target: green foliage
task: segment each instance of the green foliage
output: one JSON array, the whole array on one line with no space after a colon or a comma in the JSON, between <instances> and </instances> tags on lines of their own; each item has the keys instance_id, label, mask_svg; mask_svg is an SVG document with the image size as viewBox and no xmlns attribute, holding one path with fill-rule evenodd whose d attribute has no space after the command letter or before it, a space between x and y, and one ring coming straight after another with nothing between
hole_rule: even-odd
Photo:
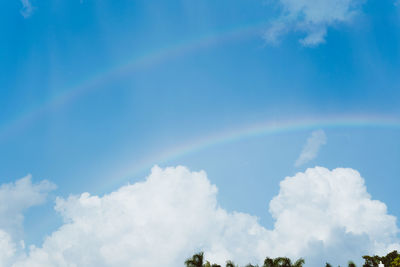
<instances>
[{"instance_id":1,"label":"green foliage","mask_svg":"<svg viewBox=\"0 0 400 267\"><path fill-rule=\"evenodd\" d=\"M301 267L305 264L305 260L302 258L298 259L293 265L293 267Z\"/></svg>"},{"instance_id":2,"label":"green foliage","mask_svg":"<svg viewBox=\"0 0 400 267\"><path fill-rule=\"evenodd\" d=\"M393 251L385 256L386 257L382 257L382 263L386 265L384 266L391 266L391 265L396 258L400 257L400 254L395 250Z\"/></svg>"},{"instance_id":3,"label":"green foliage","mask_svg":"<svg viewBox=\"0 0 400 267\"><path fill-rule=\"evenodd\" d=\"M208 261L206 261L203 265L204 259L204 253L202 252L198 252L200 253L195 254L190 258L185 261L185 263L186 267L221 267L220 265L216 264L212 264ZM235 267L234 265L233 267Z\"/></svg>"},{"instance_id":4,"label":"green foliage","mask_svg":"<svg viewBox=\"0 0 400 267\"><path fill-rule=\"evenodd\" d=\"M232 261L228 260L226 263L226 267L239 267L232 262Z\"/></svg>"},{"instance_id":5,"label":"green foliage","mask_svg":"<svg viewBox=\"0 0 400 267\"><path fill-rule=\"evenodd\" d=\"M290 259L286 257L282 257L279 263L281 264L278 266L283 267L292 267L292 263Z\"/></svg>"},{"instance_id":6,"label":"green foliage","mask_svg":"<svg viewBox=\"0 0 400 267\"><path fill-rule=\"evenodd\" d=\"M303 266L305 262L303 258L298 259L294 264L293 264L289 258L285 257L279 257L274 259L267 257L264 261L264 263L262 267L301 267Z\"/></svg>"},{"instance_id":7,"label":"green foliage","mask_svg":"<svg viewBox=\"0 0 400 267\"><path fill-rule=\"evenodd\" d=\"M264 260L264 263L262 267L275 267L277 266L273 259L272 259L268 257Z\"/></svg>"},{"instance_id":8,"label":"green foliage","mask_svg":"<svg viewBox=\"0 0 400 267\"><path fill-rule=\"evenodd\" d=\"M361 257L364 259L365 263L364 262L363 267L378 267L378 265L380 261L380 257L378 256L370 256L366 255Z\"/></svg>"},{"instance_id":9,"label":"green foliage","mask_svg":"<svg viewBox=\"0 0 400 267\"><path fill-rule=\"evenodd\" d=\"M386 255L386 256L381 257L376 255L372 256L370 256L366 255L362 257L365 261L365 262L363 265L363 267L378 267L379 263L381 262L387 267L391 266L392 262L398 257L400 256L400 254L395 250Z\"/></svg>"},{"instance_id":10,"label":"green foliage","mask_svg":"<svg viewBox=\"0 0 400 267\"><path fill-rule=\"evenodd\" d=\"M202 252L195 254L192 257L192 258L187 259L185 262L186 267L203 267L204 253Z\"/></svg>"},{"instance_id":11,"label":"green foliage","mask_svg":"<svg viewBox=\"0 0 400 267\"><path fill-rule=\"evenodd\" d=\"M395 250L382 257L376 255L372 256L366 255L362 256L365 262L364 261L363 267L378 267L381 261L386 267L400 267L400 254ZM273 258L266 257L262 266L261 267L301 267L305 264L305 260L302 257L293 263L290 258L285 257L281 257ZM217 264L212 264L208 261L204 262L204 256L203 251L199 253L195 254L190 258L188 258L185 262L186 267L222 267ZM240 267L232 262L232 261L228 260L225 266L228 267ZM348 262L348 267L356 267L355 263L351 261ZM249 263L244 267L259 267L258 265L253 265ZM325 267L332 267L332 265L327 262Z\"/></svg>"},{"instance_id":12,"label":"green foliage","mask_svg":"<svg viewBox=\"0 0 400 267\"><path fill-rule=\"evenodd\" d=\"M398 256L391 262L390 267L400 267L400 256Z\"/></svg>"},{"instance_id":13,"label":"green foliage","mask_svg":"<svg viewBox=\"0 0 400 267\"><path fill-rule=\"evenodd\" d=\"M278 265L278 259L274 259L267 257L264 261L264 263L262 267L277 267Z\"/></svg>"},{"instance_id":14,"label":"green foliage","mask_svg":"<svg viewBox=\"0 0 400 267\"><path fill-rule=\"evenodd\" d=\"M220 265L216 264L212 264L208 261L202 266L205 267L222 267Z\"/></svg>"}]
</instances>

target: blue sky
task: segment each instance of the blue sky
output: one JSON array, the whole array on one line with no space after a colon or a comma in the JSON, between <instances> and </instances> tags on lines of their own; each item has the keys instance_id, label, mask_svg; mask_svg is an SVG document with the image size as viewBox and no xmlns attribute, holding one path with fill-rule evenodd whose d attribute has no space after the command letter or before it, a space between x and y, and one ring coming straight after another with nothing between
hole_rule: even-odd
<instances>
[{"instance_id":1,"label":"blue sky","mask_svg":"<svg viewBox=\"0 0 400 267\"><path fill-rule=\"evenodd\" d=\"M67 198L87 192L100 198L128 185L146 181L154 164L163 168L180 165L187 166L189 181L196 171L204 170L210 183L218 188L216 199L219 206L231 215L239 212L258 217L258 226L273 230L280 213L273 218L269 212L270 200L284 192L285 185L279 183L287 176L295 177L309 168L320 166L332 171L341 167L357 170L363 178L368 192L372 198L386 204L388 214L400 218L398 190L400 169L400 10L395 1L322 0L313 2L303 0L273 1L240 0L122 1L83 1L14 0L1 2L0 55L0 183L4 184L1 199L7 199L7 192L14 186L18 196L17 180L31 173L33 183L22 188L39 194L11 200L1 217L26 216L16 229L9 228L10 221L0 219L0 228L10 235L11 245L23 240L27 248L18 248L4 263L25 266L36 260L34 251L27 247L32 244L48 253L44 239L75 219L74 200ZM255 125L312 120L318 122L275 132L244 135L238 133ZM224 254L215 250L216 244L203 240L186 251L177 249L176 261L199 248L216 260L235 255L233 247ZM357 260L364 253L383 251L383 248L370 247L361 249L350 256ZM344 246L333 247L329 240L312 236L310 240L323 242L323 248L338 251ZM344 241L349 233L364 236L351 230L353 226L337 224L331 230L346 229ZM382 241L382 247L399 243L399 236L393 233L391 241ZM306 246L299 254L310 257L310 262L322 261L309 253ZM138 264L133 258L123 263L109 262L104 266ZM301 164L294 164L302 152L311 153ZM58 261L41 262L41 266L63 266ZM151 173L155 177L169 177L166 171ZM79 257L65 257L66 262L79 262ZM58 188L38 183L43 180L48 180ZM344 176L357 180L352 172L344 172ZM187 145L192 148L180 153L179 148ZM248 259L259 260L259 255L248 255ZM311 138L322 133L324 141ZM237 133L235 138L224 141L231 133ZM85 266L100 266L89 260ZM330 173L320 172L321 177L330 177ZM375 241L376 236L368 235L369 241ZM296 256L283 250L275 252ZM262 242L273 237L259 237ZM307 139L313 148L307 149Z\"/></svg>"}]
</instances>

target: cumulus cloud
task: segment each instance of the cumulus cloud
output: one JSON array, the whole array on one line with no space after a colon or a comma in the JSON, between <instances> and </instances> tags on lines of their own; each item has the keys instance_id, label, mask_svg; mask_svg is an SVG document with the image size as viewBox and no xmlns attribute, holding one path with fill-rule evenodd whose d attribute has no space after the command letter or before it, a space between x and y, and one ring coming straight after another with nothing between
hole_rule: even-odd
<instances>
[{"instance_id":1,"label":"cumulus cloud","mask_svg":"<svg viewBox=\"0 0 400 267\"><path fill-rule=\"evenodd\" d=\"M183 265L183 260L199 250L205 251L207 258L222 264L226 259L232 259L242 265L249 262L261 263L265 256L287 256L295 258L305 255L308 265L322 266L326 259L335 264L342 264L368 253L384 253L391 249L399 247L398 230L395 217L388 215L385 204L376 200L372 200L366 189L363 179L356 170L339 168L331 171L325 168L317 167L284 179L280 184L279 194L270 201L270 212L275 221L274 229L268 229L260 225L257 218L248 214L236 212L228 212L219 206L217 200L217 188L209 182L205 172L191 172L186 167L165 168L154 167L145 181L122 187L116 191L101 197L85 193L65 199L58 198L55 209L63 216L65 222L59 229L46 238L41 247L30 247L29 254L15 262L14 267L29 266L131 266L152 267L161 266L174 267Z\"/></svg>"},{"instance_id":2,"label":"cumulus cloud","mask_svg":"<svg viewBox=\"0 0 400 267\"><path fill-rule=\"evenodd\" d=\"M21 0L22 5L22 9L20 10L21 14L24 18L27 18L31 16L33 12L34 9L32 4L30 0Z\"/></svg>"},{"instance_id":3,"label":"cumulus cloud","mask_svg":"<svg viewBox=\"0 0 400 267\"><path fill-rule=\"evenodd\" d=\"M272 43L277 43L284 34L291 31L301 32L305 33L305 37L300 40L300 43L306 46L315 46L325 42L325 38L327 33L327 28L338 24L349 23L355 15L359 11L361 6L364 2L364 0L286 0L277 0L282 10L279 18L271 24L270 28L266 31L265 36L266 41Z\"/></svg>"},{"instance_id":4,"label":"cumulus cloud","mask_svg":"<svg viewBox=\"0 0 400 267\"><path fill-rule=\"evenodd\" d=\"M55 185L45 180L39 183L33 184L32 180L30 175L11 183L0 185L0 266L11 266L10 262L23 247L23 243L21 242L22 234L23 212L29 208L43 203L45 201L47 193L55 188Z\"/></svg>"},{"instance_id":5,"label":"cumulus cloud","mask_svg":"<svg viewBox=\"0 0 400 267\"><path fill-rule=\"evenodd\" d=\"M282 250L288 249L288 253L295 255L307 255L311 261L321 261L321 257L329 260L331 252L335 257L331 261L342 260L344 264L348 259L354 259L368 253L375 253L382 254L394 247L399 247L398 230L395 217L387 214L387 209L385 204L377 200L372 200L368 193L363 179L358 172L352 169L339 168L331 171L321 167L310 169L303 173L299 173L292 177L285 178L280 184L280 193L270 201L270 212L276 220L273 232L282 239L281 246L285 246Z\"/></svg>"},{"instance_id":6,"label":"cumulus cloud","mask_svg":"<svg viewBox=\"0 0 400 267\"><path fill-rule=\"evenodd\" d=\"M12 183L4 184L0 186L0 228L14 235L17 234L16 230L21 230L23 219L23 212L29 208L44 203L48 192L55 189L55 185L45 180L35 184L32 183L32 177L29 175Z\"/></svg>"},{"instance_id":7,"label":"cumulus cloud","mask_svg":"<svg viewBox=\"0 0 400 267\"><path fill-rule=\"evenodd\" d=\"M2 230L0 230L0 266L10 266L15 255L16 251L16 246L11 237L8 233Z\"/></svg>"},{"instance_id":8,"label":"cumulus cloud","mask_svg":"<svg viewBox=\"0 0 400 267\"><path fill-rule=\"evenodd\" d=\"M245 244L250 244L251 231L265 231L257 223L255 217L239 213L229 214L218 206L216 198L217 188L209 182L204 172L191 172L183 167L162 169L155 167L149 177L144 182L122 187L117 191L103 197L93 196L86 193L79 196L72 196L67 199L57 199L56 210L63 216L65 223L61 228L46 239L42 248L32 247L28 258L16 264L16 266L68 266L72 265L83 266L139 266L143 267L158 266L181 266L184 259L200 249L205 249L217 257L223 258L228 253L240 249L244 250L239 255L252 255L251 249L256 245L251 245L247 248L241 246L242 240ZM239 242L231 242L236 238Z\"/></svg>"},{"instance_id":9,"label":"cumulus cloud","mask_svg":"<svg viewBox=\"0 0 400 267\"><path fill-rule=\"evenodd\" d=\"M326 144L327 140L326 133L322 130L316 130L318 131L313 131L307 141L301 153L295 163L295 166L298 167L316 158L320 149L322 145Z\"/></svg>"}]
</instances>

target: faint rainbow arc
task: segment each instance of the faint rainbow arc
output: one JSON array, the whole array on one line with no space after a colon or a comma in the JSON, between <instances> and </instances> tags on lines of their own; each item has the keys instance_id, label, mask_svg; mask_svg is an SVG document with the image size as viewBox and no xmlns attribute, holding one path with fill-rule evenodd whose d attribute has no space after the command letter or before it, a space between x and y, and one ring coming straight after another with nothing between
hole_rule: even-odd
<instances>
[{"instance_id":1,"label":"faint rainbow arc","mask_svg":"<svg viewBox=\"0 0 400 267\"><path fill-rule=\"evenodd\" d=\"M43 114L51 110L55 109L92 90L96 90L100 85L111 81L121 76L154 66L168 60L187 54L192 53L200 49L219 44L236 38L240 38L257 34L265 27L265 22L259 22L248 25L240 25L224 31L215 33L207 34L199 38L189 39L182 42L165 46L134 57L128 60L96 73L85 79L67 87L59 94L52 97L30 110L23 112L23 114L12 120L0 126L0 141L13 132L17 131L36 119Z\"/></svg>"},{"instance_id":2,"label":"faint rainbow arc","mask_svg":"<svg viewBox=\"0 0 400 267\"><path fill-rule=\"evenodd\" d=\"M400 130L400 117L391 116L375 115L367 114L369 115L353 115L331 116L320 118L305 118L293 120L266 121L242 126L208 135L162 151L156 155L151 155L135 163L123 170L116 171L118 179L114 180L108 180L107 185L118 184L123 181L135 178L135 176L149 169L154 165L168 163L166 162L216 146L232 143L247 139L271 135L300 131L308 131L318 129L347 128L366 128L391 129Z\"/></svg>"}]
</instances>

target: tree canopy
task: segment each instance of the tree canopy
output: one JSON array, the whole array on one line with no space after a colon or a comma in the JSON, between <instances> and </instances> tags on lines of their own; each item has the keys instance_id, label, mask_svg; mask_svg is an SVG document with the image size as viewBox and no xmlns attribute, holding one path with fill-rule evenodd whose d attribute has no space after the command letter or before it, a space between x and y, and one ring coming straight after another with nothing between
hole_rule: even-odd
<instances>
[{"instance_id":1,"label":"tree canopy","mask_svg":"<svg viewBox=\"0 0 400 267\"><path fill-rule=\"evenodd\" d=\"M400 256L398 252L395 250L382 257L376 255L372 256L370 256L366 255L361 257L365 260L365 264L364 262L363 267L378 267L379 263L382 262L385 266L386 267L391 267L396 258Z\"/></svg>"},{"instance_id":2,"label":"tree canopy","mask_svg":"<svg viewBox=\"0 0 400 267\"><path fill-rule=\"evenodd\" d=\"M378 267L381 261L385 267L400 267L400 254L395 250L384 256L378 256L376 255L372 256L366 255L362 256L365 262L362 266L365 267ZM249 263L244 267L302 267L305 263L305 259L301 258L297 260L293 263L290 258L286 257L280 257L274 258L266 257L264 261L262 266L256 265ZM195 254L190 258L185 261L185 267L223 267L217 264L212 264L208 261L204 260L204 252L200 252ZM230 260L227 260L225 266L226 267L240 267ZM348 261L348 267L356 267L356 264L352 261ZM332 264L326 263L325 267L332 267Z\"/></svg>"},{"instance_id":3,"label":"tree canopy","mask_svg":"<svg viewBox=\"0 0 400 267\"><path fill-rule=\"evenodd\" d=\"M286 257L271 258L267 257L264 261L264 263L261 267L301 267L303 266L305 262L303 258L301 258L292 263L291 259ZM212 264L208 261L204 263L204 254L205 253L202 252L195 254L190 258L188 258L185 262L186 267L221 267L220 265L216 264ZM233 262L234 261L229 260L227 261L226 262L225 267L240 267ZM253 265L250 263L245 266L246 267L259 267L258 265Z\"/></svg>"}]
</instances>

